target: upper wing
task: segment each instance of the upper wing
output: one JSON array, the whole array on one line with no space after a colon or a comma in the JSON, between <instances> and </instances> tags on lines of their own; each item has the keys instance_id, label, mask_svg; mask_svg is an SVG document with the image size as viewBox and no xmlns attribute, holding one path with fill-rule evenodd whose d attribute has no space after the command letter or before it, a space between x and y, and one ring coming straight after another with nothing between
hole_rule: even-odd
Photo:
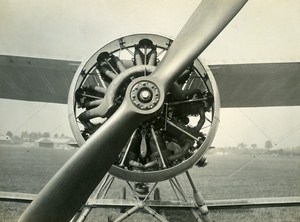
<instances>
[{"instance_id":1,"label":"upper wing","mask_svg":"<svg viewBox=\"0 0 300 222\"><path fill-rule=\"evenodd\" d=\"M222 107L251 107L274 106L293 106L300 105L300 99L298 95L300 95L300 62L294 62L292 63L269 63L247 64L219 65L211 65L210 67L216 79L220 93Z\"/></svg>"},{"instance_id":2,"label":"upper wing","mask_svg":"<svg viewBox=\"0 0 300 222\"><path fill-rule=\"evenodd\" d=\"M300 62L295 62L291 63L270 63L248 64L209 65L216 79L220 93L222 107L251 107L274 106L293 106L300 105L300 98L296 95L300 95ZM0 55L0 98L34 101L57 103L67 103L68 91L74 74L80 63L77 61L73 61L46 59L23 57Z\"/></svg>"},{"instance_id":3,"label":"upper wing","mask_svg":"<svg viewBox=\"0 0 300 222\"><path fill-rule=\"evenodd\" d=\"M22 57L0 55L0 97L2 98L32 101L59 103L67 103L68 91L73 77L80 63L81 62L58 60L46 59Z\"/></svg>"}]
</instances>

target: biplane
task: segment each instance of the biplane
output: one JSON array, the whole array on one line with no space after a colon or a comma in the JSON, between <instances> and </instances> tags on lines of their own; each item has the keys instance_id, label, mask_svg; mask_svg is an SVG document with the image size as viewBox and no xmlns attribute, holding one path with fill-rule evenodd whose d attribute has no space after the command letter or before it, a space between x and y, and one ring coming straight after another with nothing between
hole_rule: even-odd
<instances>
[{"instance_id":1,"label":"biplane","mask_svg":"<svg viewBox=\"0 0 300 222\"><path fill-rule=\"evenodd\" d=\"M211 221L207 205L194 183L189 171L194 165L201 167L206 165L205 154L210 148L218 127L220 108L227 107L296 106L300 102L297 96L300 90L298 82L300 67L299 61L259 63L219 64L206 65L204 61L198 58L246 4L246 0L217 1L203 0L174 39L157 34L145 33L133 34L119 37L102 47L84 61L70 60L46 59L8 55L0 55L1 77L0 94L2 98L55 103L68 103L71 129L80 147L74 156L59 170L38 195L19 196L1 192L1 200L15 200L32 202L18 221L83 221L92 207L113 206L129 209L113 221L122 221L139 209L143 209L160 221L168 221L157 209L178 207L189 209L197 221ZM128 201L124 198L118 201L90 198L89 197L102 180L99 193L104 192L111 182L111 176L134 183L134 187L128 182L136 197L136 201ZM223 207L235 205L240 207L283 205L299 205L300 197L253 200L235 200L210 203L210 207ZM157 183L168 179L172 188L183 197L183 201L173 202L163 202L159 196L159 190L155 188ZM185 173L194 193L194 200L189 202L175 176ZM154 201L147 199L154 192Z\"/></svg>"}]
</instances>

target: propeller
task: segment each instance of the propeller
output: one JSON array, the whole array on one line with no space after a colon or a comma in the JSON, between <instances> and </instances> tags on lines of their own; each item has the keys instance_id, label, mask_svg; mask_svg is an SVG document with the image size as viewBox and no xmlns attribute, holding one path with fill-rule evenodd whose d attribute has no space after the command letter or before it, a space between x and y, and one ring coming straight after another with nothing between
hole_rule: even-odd
<instances>
[{"instance_id":1,"label":"propeller","mask_svg":"<svg viewBox=\"0 0 300 222\"><path fill-rule=\"evenodd\" d=\"M85 202L112 165L126 143L134 131L141 123L157 113L160 109L164 101L165 94L168 90L174 81L205 49L224 28L246 3L246 0L236 0L224 1L204 0L195 11L175 40L158 66L151 75L134 79L128 86L124 99L121 105L109 119L95 132L45 186L34 201L32 202L19 219L20 222L55 221L69 221ZM151 100L153 100L150 107L144 107L142 102ZM135 91L142 88L140 95Z\"/></svg>"}]
</instances>

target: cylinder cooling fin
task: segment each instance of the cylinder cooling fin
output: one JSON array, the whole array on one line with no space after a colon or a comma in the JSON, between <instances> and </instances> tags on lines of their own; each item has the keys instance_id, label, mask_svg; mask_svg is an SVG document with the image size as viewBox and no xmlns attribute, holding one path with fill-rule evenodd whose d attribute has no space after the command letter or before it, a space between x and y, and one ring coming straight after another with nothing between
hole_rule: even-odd
<instances>
[{"instance_id":1,"label":"cylinder cooling fin","mask_svg":"<svg viewBox=\"0 0 300 222\"><path fill-rule=\"evenodd\" d=\"M218 90L214 79L208 67L196 58L186 69L172 85L166 94L164 102L158 112L148 120L144 122L136 129L119 155L109 172L113 175L124 180L140 182L152 182L165 180L180 174L195 165L202 166L206 163L203 156L210 146L216 133L219 120L219 112L220 106ZM138 78L151 75L162 60L165 54L172 43L170 39L162 36L150 34L138 34L120 38L104 46L79 67L73 79L70 90L68 103L69 109L69 119L72 131L79 145L81 145L113 115L123 101L127 88L132 81ZM130 99L133 105L142 110L148 110L157 104L162 95L154 83L141 81L134 85L130 95Z\"/></svg>"}]
</instances>

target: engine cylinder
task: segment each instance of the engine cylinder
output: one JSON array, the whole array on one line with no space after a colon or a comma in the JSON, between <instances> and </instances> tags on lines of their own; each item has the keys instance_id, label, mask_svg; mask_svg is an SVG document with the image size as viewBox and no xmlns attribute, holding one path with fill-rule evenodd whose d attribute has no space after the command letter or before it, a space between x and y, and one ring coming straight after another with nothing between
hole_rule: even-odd
<instances>
[{"instance_id":1,"label":"engine cylinder","mask_svg":"<svg viewBox=\"0 0 300 222\"><path fill-rule=\"evenodd\" d=\"M174 83L165 97L164 105L151 119L142 123L133 134L110 170L110 174L125 180L140 182L154 182L168 179L184 172L199 162L212 143L218 126L220 105L217 85L209 68L197 58L186 69ZM118 108L122 102L128 85L134 80L142 76L149 75L162 60L173 40L162 36L147 34L138 34L120 38L106 45L100 49L86 61L81 64L74 77L70 89L68 102L69 110L69 119L72 131L79 145L83 144L97 129L103 125ZM130 98L135 105L142 109L146 109L154 105L159 94L151 84L141 82ZM109 87L118 87L115 94L110 94ZM124 81L119 82L118 75L121 75ZM106 110L105 105L109 105Z\"/></svg>"}]
</instances>

